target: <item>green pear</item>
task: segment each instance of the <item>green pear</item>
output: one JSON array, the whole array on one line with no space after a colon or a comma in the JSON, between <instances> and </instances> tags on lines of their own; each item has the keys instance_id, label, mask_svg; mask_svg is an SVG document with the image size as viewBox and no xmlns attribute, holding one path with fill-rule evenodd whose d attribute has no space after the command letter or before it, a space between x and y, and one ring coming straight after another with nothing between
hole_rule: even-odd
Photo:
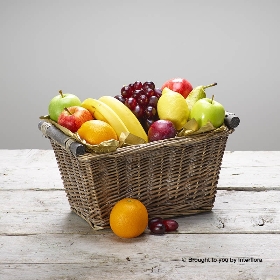
<instances>
[{"instance_id":1,"label":"green pear","mask_svg":"<svg viewBox=\"0 0 280 280\"><path fill-rule=\"evenodd\" d=\"M186 99L187 104L189 109L190 112L193 106L198 100L206 97L206 94L205 89L214 86L218 84L216 83L211 84L206 86L203 86L203 85L195 87L189 94Z\"/></svg>"}]
</instances>

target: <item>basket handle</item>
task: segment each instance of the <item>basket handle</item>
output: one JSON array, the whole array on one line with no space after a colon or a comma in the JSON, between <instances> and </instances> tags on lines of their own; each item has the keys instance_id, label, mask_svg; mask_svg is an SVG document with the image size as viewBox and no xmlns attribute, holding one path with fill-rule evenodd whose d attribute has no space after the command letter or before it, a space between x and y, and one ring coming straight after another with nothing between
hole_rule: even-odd
<instances>
[{"instance_id":1,"label":"basket handle","mask_svg":"<svg viewBox=\"0 0 280 280\"><path fill-rule=\"evenodd\" d=\"M71 138L66 135L61 131L53 125L49 123L44 121L40 121L38 125L39 130L47 137L50 138L65 149L71 152L74 156L78 156L86 154L85 153L85 146L82 144L77 142Z\"/></svg>"},{"instance_id":2,"label":"basket handle","mask_svg":"<svg viewBox=\"0 0 280 280\"><path fill-rule=\"evenodd\" d=\"M227 112L226 112L224 120L225 123L228 128L232 129L236 128L239 124L240 122L240 118L233 113Z\"/></svg>"}]
</instances>

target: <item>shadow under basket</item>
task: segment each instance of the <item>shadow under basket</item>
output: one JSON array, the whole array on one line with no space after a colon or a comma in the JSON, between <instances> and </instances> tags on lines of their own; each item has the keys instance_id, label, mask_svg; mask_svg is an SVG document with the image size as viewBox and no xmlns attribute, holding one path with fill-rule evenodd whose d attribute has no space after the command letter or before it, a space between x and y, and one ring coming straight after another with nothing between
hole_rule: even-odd
<instances>
[{"instance_id":1,"label":"shadow under basket","mask_svg":"<svg viewBox=\"0 0 280 280\"><path fill-rule=\"evenodd\" d=\"M68 148L64 147L52 138L48 136L53 149L70 206L73 211L88 222L93 229L100 229L109 227L109 218L112 207L122 198L129 197L138 199L146 206L150 218L155 216L168 217L191 215L212 210L214 204L220 170L228 136L235 130L227 128L218 132L213 131L186 137L181 137L152 142L144 144L119 148L114 152L102 154L97 154L85 152L83 155L75 156Z\"/></svg>"}]
</instances>

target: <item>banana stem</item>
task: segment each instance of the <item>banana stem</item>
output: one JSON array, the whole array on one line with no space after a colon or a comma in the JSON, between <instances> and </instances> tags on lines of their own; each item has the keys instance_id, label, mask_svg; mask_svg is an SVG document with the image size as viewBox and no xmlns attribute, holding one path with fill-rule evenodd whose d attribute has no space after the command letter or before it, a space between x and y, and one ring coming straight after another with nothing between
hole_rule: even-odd
<instances>
[{"instance_id":1,"label":"banana stem","mask_svg":"<svg viewBox=\"0 0 280 280\"><path fill-rule=\"evenodd\" d=\"M203 86L204 89L218 85L216 84L218 83L214 83L206 86Z\"/></svg>"}]
</instances>

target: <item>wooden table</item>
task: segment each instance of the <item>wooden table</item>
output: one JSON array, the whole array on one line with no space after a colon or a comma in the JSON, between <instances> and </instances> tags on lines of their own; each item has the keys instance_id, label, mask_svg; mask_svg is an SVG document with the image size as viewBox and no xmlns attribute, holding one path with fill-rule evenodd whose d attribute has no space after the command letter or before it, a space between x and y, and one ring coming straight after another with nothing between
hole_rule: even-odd
<instances>
[{"instance_id":1,"label":"wooden table","mask_svg":"<svg viewBox=\"0 0 280 280\"><path fill-rule=\"evenodd\" d=\"M178 218L179 228L178 232L161 236L152 235L147 232L135 239L123 240L114 235L109 229L94 231L85 221L70 210L52 150L0 150L0 279L163 279L280 279L280 152L225 152L215 204L212 212L197 215Z\"/></svg>"}]
</instances>

